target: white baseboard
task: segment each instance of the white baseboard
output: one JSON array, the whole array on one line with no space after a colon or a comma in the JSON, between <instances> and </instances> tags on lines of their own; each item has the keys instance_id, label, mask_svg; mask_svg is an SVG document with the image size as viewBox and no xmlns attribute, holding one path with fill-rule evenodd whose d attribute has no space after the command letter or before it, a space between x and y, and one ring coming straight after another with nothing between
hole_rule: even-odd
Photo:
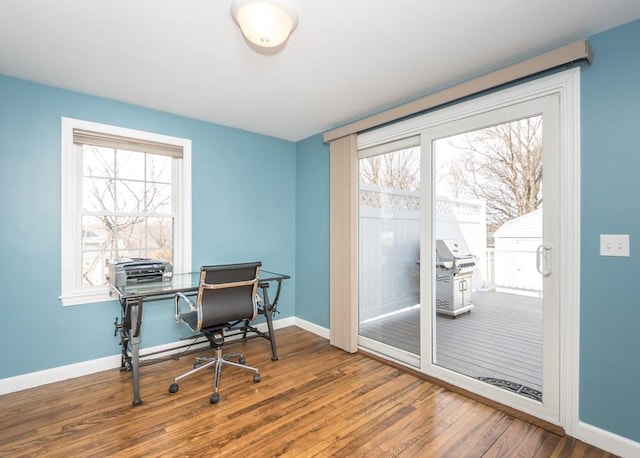
<instances>
[{"instance_id":1,"label":"white baseboard","mask_svg":"<svg viewBox=\"0 0 640 458\"><path fill-rule=\"evenodd\" d=\"M279 329L295 325L295 317L285 317L287 318L283 318L276 320L273 321L273 325L274 329ZM267 327L266 323L261 323L260 325L256 326L256 327L262 331L267 331Z\"/></svg>"},{"instance_id":2,"label":"white baseboard","mask_svg":"<svg viewBox=\"0 0 640 458\"><path fill-rule=\"evenodd\" d=\"M640 443L596 427L583 422L579 422L577 438L587 443L602 449L610 453L626 458L636 458L640 457Z\"/></svg>"},{"instance_id":3,"label":"white baseboard","mask_svg":"<svg viewBox=\"0 0 640 458\"><path fill-rule=\"evenodd\" d=\"M307 331L317 335L326 339L329 339L330 335L329 333L329 329L320 326L313 323L296 317L295 320L295 325Z\"/></svg>"},{"instance_id":4,"label":"white baseboard","mask_svg":"<svg viewBox=\"0 0 640 458\"><path fill-rule=\"evenodd\" d=\"M93 360L54 368L1 379L0 380L0 395L6 394L60 381L91 374L102 371L114 368L119 367L120 363L120 354L106 357Z\"/></svg>"},{"instance_id":5,"label":"white baseboard","mask_svg":"<svg viewBox=\"0 0 640 458\"><path fill-rule=\"evenodd\" d=\"M16 376L0 379L0 395L6 394L87 375L107 370L119 368L121 363L121 354L96 359ZM143 349L140 352L141 356L155 352L176 353L182 350L178 347L186 345L184 340ZM292 317L273 321L274 329L278 329L294 325L296 320ZM208 345L208 341L201 339L191 345L195 348ZM267 323L260 323L255 327L264 332L267 331Z\"/></svg>"}]
</instances>

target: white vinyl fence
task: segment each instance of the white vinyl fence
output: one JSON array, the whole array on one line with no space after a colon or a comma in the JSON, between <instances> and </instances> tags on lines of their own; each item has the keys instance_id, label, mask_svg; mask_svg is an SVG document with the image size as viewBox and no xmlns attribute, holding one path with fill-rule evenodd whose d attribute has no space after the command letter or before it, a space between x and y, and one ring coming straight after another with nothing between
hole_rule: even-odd
<instances>
[{"instance_id":1,"label":"white vinyl fence","mask_svg":"<svg viewBox=\"0 0 640 458\"><path fill-rule=\"evenodd\" d=\"M359 224L359 287L360 321L401 309L419 303L420 221L420 193L360 184ZM482 202L441 197L436 198L435 238L440 239L456 239L465 243L472 254L478 257L477 270L473 277L474 289L485 285L487 277L485 208Z\"/></svg>"}]
</instances>

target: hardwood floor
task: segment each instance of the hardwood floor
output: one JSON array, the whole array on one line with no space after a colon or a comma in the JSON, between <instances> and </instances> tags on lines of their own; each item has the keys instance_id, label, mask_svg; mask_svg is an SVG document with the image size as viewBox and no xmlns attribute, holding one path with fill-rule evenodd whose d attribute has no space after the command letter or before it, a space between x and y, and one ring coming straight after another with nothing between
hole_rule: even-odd
<instances>
[{"instance_id":1,"label":"hardwood floor","mask_svg":"<svg viewBox=\"0 0 640 458\"><path fill-rule=\"evenodd\" d=\"M131 374L113 370L0 396L0 457L82 457L86 456L161 457L213 456L362 457L396 456L407 457L611 457L608 453L569 437L561 437L361 354L349 354L330 346L326 340L295 327L277 330L279 361L271 362L268 343L261 338L226 345L226 353L244 352L249 364L259 367L263 381L253 384L251 372L229 367L224 367L220 389L221 399L215 406L209 403L212 386L212 371L205 371L181 381L179 393L169 394L167 390L174 377L191 369L194 355L141 368L141 393L144 405L132 407Z\"/></svg>"}]
</instances>

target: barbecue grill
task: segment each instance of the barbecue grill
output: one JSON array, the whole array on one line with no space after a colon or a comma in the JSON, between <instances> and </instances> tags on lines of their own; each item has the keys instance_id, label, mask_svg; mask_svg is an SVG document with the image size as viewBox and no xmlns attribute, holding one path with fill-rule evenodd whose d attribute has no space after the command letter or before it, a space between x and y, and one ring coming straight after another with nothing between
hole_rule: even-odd
<instances>
[{"instance_id":1,"label":"barbecue grill","mask_svg":"<svg viewBox=\"0 0 640 458\"><path fill-rule=\"evenodd\" d=\"M471 280L476 267L476 256L469 253L468 248L456 240L436 240L436 311L453 317L471 310L474 306L470 303L471 289Z\"/></svg>"}]
</instances>

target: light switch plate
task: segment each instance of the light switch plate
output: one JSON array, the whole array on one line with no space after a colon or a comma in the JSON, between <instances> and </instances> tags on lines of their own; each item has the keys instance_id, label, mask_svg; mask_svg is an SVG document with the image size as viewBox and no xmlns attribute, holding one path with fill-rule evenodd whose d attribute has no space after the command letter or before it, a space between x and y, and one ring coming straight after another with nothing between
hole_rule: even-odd
<instances>
[{"instance_id":1,"label":"light switch plate","mask_svg":"<svg viewBox=\"0 0 640 458\"><path fill-rule=\"evenodd\" d=\"M615 256L630 257L630 238L628 234L600 234L600 256Z\"/></svg>"}]
</instances>

